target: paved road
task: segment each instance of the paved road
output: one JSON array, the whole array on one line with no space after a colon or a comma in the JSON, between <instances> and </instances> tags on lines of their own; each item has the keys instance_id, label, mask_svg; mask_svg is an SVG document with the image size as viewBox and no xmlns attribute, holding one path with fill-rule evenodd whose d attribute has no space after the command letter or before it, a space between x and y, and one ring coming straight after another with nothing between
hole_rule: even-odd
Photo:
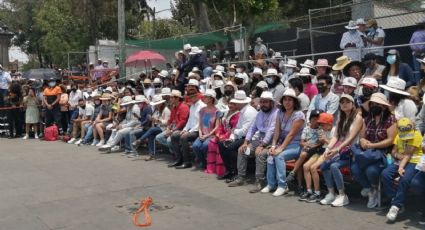
<instances>
[{"instance_id":1,"label":"paved road","mask_svg":"<svg viewBox=\"0 0 425 230\"><path fill-rule=\"evenodd\" d=\"M136 203L143 197L151 196L156 204L152 212L153 225L149 229L257 229L316 229L421 229L417 223L417 214L413 212L404 215L404 220L395 224L386 224L383 211L371 210L364 209L366 201L358 200L346 208L335 208L298 202L294 197L282 197L276 198L269 195L248 193L249 186L228 189L223 182L216 180L214 176L195 171L187 170L180 171L166 167L167 160L158 160L153 162L133 161L116 154L101 155L94 147L80 147L59 142L47 142L0 139L0 230L44 230L49 229L110 230L138 229L132 225L130 212L137 207Z\"/></svg>"}]
</instances>

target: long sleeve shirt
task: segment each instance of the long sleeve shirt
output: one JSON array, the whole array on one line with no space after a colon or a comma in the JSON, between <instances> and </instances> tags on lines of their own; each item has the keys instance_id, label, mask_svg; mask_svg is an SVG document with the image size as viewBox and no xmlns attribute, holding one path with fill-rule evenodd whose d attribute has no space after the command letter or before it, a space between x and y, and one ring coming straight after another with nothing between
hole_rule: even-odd
<instances>
[{"instance_id":1,"label":"long sleeve shirt","mask_svg":"<svg viewBox=\"0 0 425 230\"><path fill-rule=\"evenodd\" d=\"M246 136L249 128L255 119L257 115L258 111L253 107L251 105L247 104L240 112L240 117L236 126L231 135L229 139L233 140L242 138Z\"/></svg>"},{"instance_id":2,"label":"long sleeve shirt","mask_svg":"<svg viewBox=\"0 0 425 230\"><path fill-rule=\"evenodd\" d=\"M341 39L340 44L340 48L344 50L343 55L348 56L353 61L361 61L361 58L360 53L358 49L360 48L364 48L364 43L361 37L361 35L365 35L364 34L356 30L356 32L355 33L351 33L348 31L344 33ZM355 47L344 47L349 43L353 43L357 46Z\"/></svg>"},{"instance_id":3,"label":"long sleeve shirt","mask_svg":"<svg viewBox=\"0 0 425 230\"><path fill-rule=\"evenodd\" d=\"M127 110L125 119L124 120L122 123L123 127L133 127L139 124L140 123L139 119L133 114L140 114L140 107L136 104Z\"/></svg>"},{"instance_id":4,"label":"long sleeve shirt","mask_svg":"<svg viewBox=\"0 0 425 230\"><path fill-rule=\"evenodd\" d=\"M156 119L157 120L154 125L160 125L158 126L164 129L170 117L170 111L166 106L162 112L161 114L159 110L155 110L153 113L152 117Z\"/></svg>"},{"instance_id":5,"label":"long sleeve shirt","mask_svg":"<svg viewBox=\"0 0 425 230\"><path fill-rule=\"evenodd\" d=\"M167 123L167 127L172 130L174 129L177 130L182 130L187 122L189 115L189 106L181 102L178 105L173 108L172 108L171 112L170 117Z\"/></svg>"},{"instance_id":6,"label":"long sleeve shirt","mask_svg":"<svg viewBox=\"0 0 425 230\"><path fill-rule=\"evenodd\" d=\"M259 112L256 117L254 122L251 125L245 138L245 140L251 141L252 138L257 131L260 132L260 138L263 137L261 141L262 143L267 144L271 141L275 131L276 118L278 113L278 110L275 106L272 110L266 113L262 111Z\"/></svg>"},{"instance_id":7,"label":"long sleeve shirt","mask_svg":"<svg viewBox=\"0 0 425 230\"><path fill-rule=\"evenodd\" d=\"M193 132L197 132L199 127L199 120L200 116L199 113L202 108L206 107L206 104L201 101L203 100L198 100L198 101L190 106L189 118L184 128L183 129L184 131Z\"/></svg>"}]
</instances>

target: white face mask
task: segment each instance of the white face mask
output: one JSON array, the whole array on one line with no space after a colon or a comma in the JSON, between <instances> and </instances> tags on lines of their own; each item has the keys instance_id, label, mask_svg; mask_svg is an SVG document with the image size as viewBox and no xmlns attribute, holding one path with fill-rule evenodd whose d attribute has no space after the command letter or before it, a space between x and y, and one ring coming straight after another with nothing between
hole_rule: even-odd
<instances>
[{"instance_id":1,"label":"white face mask","mask_svg":"<svg viewBox=\"0 0 425 230\"><path fill-rule=\"evenodd\" d=\"M288 68L285 70L285 74L286 73L289 75L293 74L293 70L294 71L292 68Z\"/></svg>"}]
</instances>

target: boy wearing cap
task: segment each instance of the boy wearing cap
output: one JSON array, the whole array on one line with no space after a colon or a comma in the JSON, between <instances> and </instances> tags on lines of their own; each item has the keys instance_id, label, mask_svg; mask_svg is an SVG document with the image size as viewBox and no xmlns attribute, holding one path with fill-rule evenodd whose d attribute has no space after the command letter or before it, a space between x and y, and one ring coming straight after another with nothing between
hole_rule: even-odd
<instances>
[{"instance_id":1,"label":"boy wearing cap","mask_svg":"<svg viewBox=\"0 0 425 230\"><path fill-rule=\"evenodd\" d=\"M422 135L416 130L412 121L407 118L402 118L397 122L398 133L394 141L394 146L391 153L394 160L394 162L382 171L382 178L384 193L391 199L391 207L386 217L390 221L395 221L399 213L404 207L405 200L407 191L408 191L411 181L418 171L415 167L419 161L423 154L421 146L423 139ZM397 186L393 185L398 182Z\"/></svg>"}]
</instances>

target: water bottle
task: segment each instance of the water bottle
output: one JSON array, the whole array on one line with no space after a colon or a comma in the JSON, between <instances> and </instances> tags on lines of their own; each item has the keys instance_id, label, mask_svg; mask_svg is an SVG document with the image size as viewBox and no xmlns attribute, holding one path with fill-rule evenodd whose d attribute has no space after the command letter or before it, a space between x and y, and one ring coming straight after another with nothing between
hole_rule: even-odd
<instances>
[{"instance_id":1,"label":"water bottle","mask_svg":"<svg viewBox=\"0 0 425 230\"><path fill-rule=\"evenodd\" d=\"M389 165L391 165L394 161L394 160L391 154L387 154L386 157L388 166Z\"/></svg>"}]
</instances>

